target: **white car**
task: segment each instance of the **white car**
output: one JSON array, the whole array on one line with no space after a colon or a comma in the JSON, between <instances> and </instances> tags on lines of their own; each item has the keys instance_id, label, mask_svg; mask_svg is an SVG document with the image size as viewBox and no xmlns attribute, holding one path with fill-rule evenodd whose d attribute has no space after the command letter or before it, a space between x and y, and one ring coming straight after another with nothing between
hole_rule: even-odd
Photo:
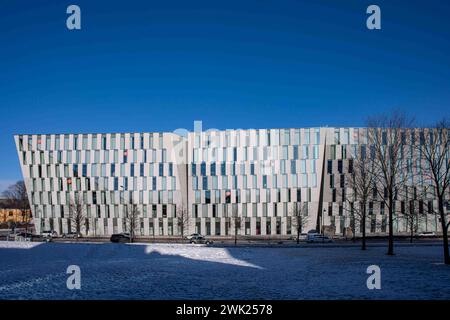
<instances>
[{"instance_id":1,"label":"white car","mask_svg":"<svg viewBox=\"0 0 450 320\"><path fill-rule=\"evenodd\" d=\"M418 236L423 237L434 236L436 235L435 232L421 232L423 233L419 233Z\"/></svg>"},{"instance_id":2,"label":"white car","mask_svg":"<svg viewBox=\"0 0 450 320\"><path fill-rule=\"evenodd\" d=\"M299 236L299 240L302 241L306 241L308 236L309 235L305 233L301 233ZM296 241L297 239L297 234L296 234L292 236L291 239L292 240Z\"/></svg>"}]
</instances>

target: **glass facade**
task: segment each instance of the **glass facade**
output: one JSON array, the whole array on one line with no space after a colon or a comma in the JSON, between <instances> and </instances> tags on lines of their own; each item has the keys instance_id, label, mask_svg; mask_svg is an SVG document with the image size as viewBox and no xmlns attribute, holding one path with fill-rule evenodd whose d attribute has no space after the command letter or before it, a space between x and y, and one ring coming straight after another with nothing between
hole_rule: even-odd
<instances>
[{"instance_id":1,"label":"glass facade","mask_svg":"<svg viewBox=\"0 0 450 320\"><path fill-rule=\"evenodd\" d=\"M128 204L137 204L141 215L139 234L146 236L175 236L180 233L176 217L177 207L187 208L190 218L189 231L219 236L228 235L232 216L236 215L242 218L240 231L242 235L261 235L286 236L292 233L292 207L300 202L306 207L308 224L304 230L316 229L323 215L323 224L333 227L338 234L350 225L350 205L345 201L346 177L354 168L353 156L356 149L361 157L370 156L371 146L367 145L367 130L359 128L293 128L288 129L233 130L200 132L190 132L185 138L172 133L59 134L43 135L17 135L15 139L24 178L31 203L37 232L52 228L59 233L69 232L70 200L81 195L87 218L84 233L88 235L104 235L126 231L124 220ZM367 233L385 232L385 205L375 201L369 206L372 219L367 225ZM434 199L423 199L420 210L428 212L430 207L435 206ZM438 225L430 215L426 219L426 228ZM320 211L322 207L329 211L324 216ZM419 133L416 143L423 140Z\"/></svg>"}]
</instances>

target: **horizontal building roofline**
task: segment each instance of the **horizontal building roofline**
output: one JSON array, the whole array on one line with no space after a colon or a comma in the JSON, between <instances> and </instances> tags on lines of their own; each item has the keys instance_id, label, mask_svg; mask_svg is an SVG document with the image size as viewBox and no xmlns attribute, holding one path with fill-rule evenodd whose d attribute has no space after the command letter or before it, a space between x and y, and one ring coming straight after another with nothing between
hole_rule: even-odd
<instances>
[{"instance_id":1,"label":"horizontal building roofline","mask_svg":"<svg viewBox=\"0 0 450 320\"><path fill-rule=\"evenodd\" d=\"M171 131L154 131L152 132L53 132L25 133L14 133L13 136L36 135L84 135L120 134L172 134L181 136L175 132ZM286 128L288 127L270 128L263 128L231 129L220 129L210 128L202 131L202 132L221 131L219 132L235 131L268 130L280 130L303 129L365 129L369 127L342 127L324 126L316 127L312 127L294 127ZM186 130L190 133L195 133L195 130ZM409 128L412 129L424 129L422 128ZM183 127L178 129L183 130Z\"/></svg>"}]
</instances>

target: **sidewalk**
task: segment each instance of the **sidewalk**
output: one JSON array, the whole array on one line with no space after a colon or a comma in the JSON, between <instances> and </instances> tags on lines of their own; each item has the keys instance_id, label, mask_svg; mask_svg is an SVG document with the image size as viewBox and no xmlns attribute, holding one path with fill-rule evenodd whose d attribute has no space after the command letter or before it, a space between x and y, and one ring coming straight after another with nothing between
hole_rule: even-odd
<instances>
[{"instance_id":1,"label":"sidewalk","mask_svg":"<svg viewBox=\"0 0 450 320\"><path fill-rule=\"evenodd\" d=\"M167 244L216 247L224 247L229 248L238 247L243 248L247 247L252 248L334 248L357 248L361 247L361 241L342 240L338 239L331 243L307 243L303 240L298 244L293 240L238 240L236 246L233 239L226 239L214 240L213 244L209 245L197 244L199 245L190 244L188 240L174 239L136 239L133 244L144 244L148 245L155 244ZM400 247L429 246L442 246L442 240L436 239L415 239L412 244L404 239L394 240L394 246ZM56 243L87 244L94 244L111 243L109 238L94 238L90 237L76 240L72 239L58 238L53 238L51 242ZM367 248L374 247L387 247L387 239L366 239ZM46 242L39 239L34 239L33 242ZM0 241L8 241L5 239L1 238Z\"/></svg>"}]
</instances>

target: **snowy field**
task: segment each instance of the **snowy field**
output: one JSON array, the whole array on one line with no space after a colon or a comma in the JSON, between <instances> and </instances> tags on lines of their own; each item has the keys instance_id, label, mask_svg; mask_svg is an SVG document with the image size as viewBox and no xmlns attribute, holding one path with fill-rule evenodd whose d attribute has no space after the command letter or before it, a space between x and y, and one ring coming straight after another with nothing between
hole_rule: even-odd
<instances>
[{"instance_id":1,"label":"snowy field","mask_svg":"<svg viewBox=\"0 0 450 320\"><path fill-rule=\"evenodd\" d=\"M450 299L450 267L442 265L442 249L438 246L413 246L397 247L396 257L385 256L385 247L370 248L365 253L354 247L344 248L256 248L249 247L231 248L209 247L184 244L84 244L0 242L0 299ZM66 286L67 275L66 270L69 265L78 265L81 269L81 290L69 290ZM365 271L369 265L378 265L381 269L381 290L368 290L366 284L368 276Z\"/></svg>"}]
</instances>

